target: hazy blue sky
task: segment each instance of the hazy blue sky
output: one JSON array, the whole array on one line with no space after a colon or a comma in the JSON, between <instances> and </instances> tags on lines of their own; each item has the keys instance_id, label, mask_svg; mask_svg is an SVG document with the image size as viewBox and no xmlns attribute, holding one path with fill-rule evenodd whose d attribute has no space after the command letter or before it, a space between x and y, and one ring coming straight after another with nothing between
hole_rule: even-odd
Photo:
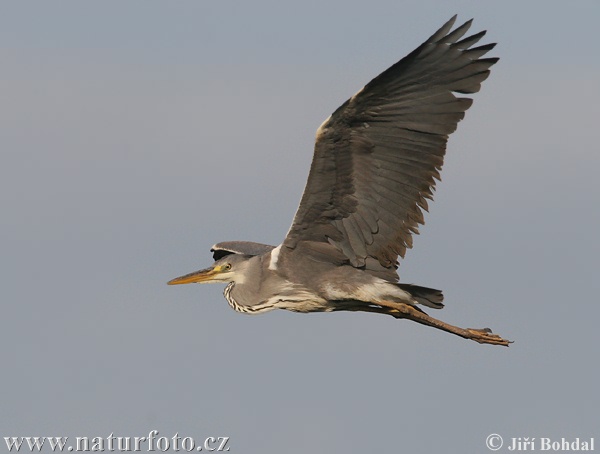
<instances>
[{"instance_id":1,"label":"hazy blue sky","mask_svg":"<svg viewBox=\"0 0 600 454\"><path fill-rule=\"evenodd\" d=\"M517 1L464 1L447 2L409 1L229 2L1 2L0 7L0 272L2 386L0 397L0 436L145 436L154 428L163 436L230 436L231 453L486 452L485 439L492 432L506 437L594 437L600 445L598 331L600 312L600 194L598 133L600 114L599 2ZM475 17L473 32L488 29L487 42L499 42L492 55L501 57L449 144L442 180L420 236L399 269L403 281L444 289L447 307L434 315L461 326L488 326L516 342L509 348L484 346L412 323L370 314L296 314L280 311L254 317L233 313L221 295L222 286L165 286L166 280L209 264L212 243L240 238L279 245L292 219L308 172L316 127L339 105L372 78L422 42L456 12L460 22Z\"/></svg>"}]
</instances>

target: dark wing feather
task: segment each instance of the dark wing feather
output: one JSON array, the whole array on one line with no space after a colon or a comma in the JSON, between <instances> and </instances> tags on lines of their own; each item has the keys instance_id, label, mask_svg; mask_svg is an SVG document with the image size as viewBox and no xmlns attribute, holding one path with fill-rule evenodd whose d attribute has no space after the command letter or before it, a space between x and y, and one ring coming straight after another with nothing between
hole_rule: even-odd
<instances>
[{"instance_id":1,"label":"dark wing feather","mask_svg":"<svg viewBox=\"0 0 600 454\"><path fill-rule=\"evenodd\" d=\"M460 40L470 27L471 20L451 31L456 15L418 48L367 84L364 88L335 111L318 129L313 160L307 184L299 207L284 243L283 253L292 253L302 243L321 243L330 247L332 256L342 253L352 265L389 277L397 265L397 261L412 245L411 235L418 232L418 225L424 222L421 209L427 210L426 198L431 198L434 185L442 166L448 135L454 132L473 100L458 96L453 93L476 93L489 74L489 69L498 58L480 58L493 48L494 44L471 48L485 35L484 31Z\"/></svg>"}]
</instances>

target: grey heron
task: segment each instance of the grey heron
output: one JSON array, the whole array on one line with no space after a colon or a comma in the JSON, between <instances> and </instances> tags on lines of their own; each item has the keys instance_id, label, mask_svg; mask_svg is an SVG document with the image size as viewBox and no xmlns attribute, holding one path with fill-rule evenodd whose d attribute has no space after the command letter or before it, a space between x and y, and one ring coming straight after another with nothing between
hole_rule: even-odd
<instances>
[{"instance_id":1,"label":"grey heron","mask_svg":"<svg viewBox=\"0 0 600 454\"><path fill-rule=\"evenodd\" d=\"M499 58L484 57L496 44L474 45L485 35L484 31L462 38L471 27L472 19L453 30L455 15L419 47L375 78L333 112L318 128L313 159L305 189L291 226L283 242L277 247L258 243L238 241L217 243L212 248L214 264L208 268L173 279L168 284L205 283L226 283L224 295L230 306L240 313L257 314L276 309L303 312L358 311L387 314L399 319L407 319L482 343L508 346L509 342L487 329L462 329L431 317L420 308L442 309L442 291L416 285L399 283L398 261L412 245L412 236L424 222L422 209L426 211L442 166L448 138L473 102L462 94L476 93Z\"/></svg>"}]
</instances>

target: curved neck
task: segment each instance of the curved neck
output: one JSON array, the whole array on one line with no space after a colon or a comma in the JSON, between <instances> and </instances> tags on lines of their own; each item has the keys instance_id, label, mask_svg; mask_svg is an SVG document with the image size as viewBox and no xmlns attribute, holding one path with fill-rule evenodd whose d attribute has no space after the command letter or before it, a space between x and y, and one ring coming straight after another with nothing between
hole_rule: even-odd
<instances>
[{"instance_id":1,"label":"curved neck","mask_svg":"<svg viewBox=\"0 0 600 454\"><path fill-rule=\"evenodd\" d=\"M274 305L268 301L264 302L259 302L255 304L251 304L247 305L238 303L237 299L236 299L234 290L236 283L231 281L226 287L223 292L224 296L231 308L238 312L251 314L255 314L268 311L275 309Z\"/></svg>"}]
</instances>

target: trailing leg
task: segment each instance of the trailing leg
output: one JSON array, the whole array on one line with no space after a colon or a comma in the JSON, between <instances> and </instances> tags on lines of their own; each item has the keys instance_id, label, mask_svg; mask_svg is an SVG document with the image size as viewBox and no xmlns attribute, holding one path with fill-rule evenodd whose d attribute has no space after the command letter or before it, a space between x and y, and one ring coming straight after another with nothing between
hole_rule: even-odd
<instances>
[{"instance_id":1,"label":"trailing leg","mask_svg":"<svg viewBox=\"0 0 600 454\"><path fill-rule=\"evenodd\" d=\"M387 301L381 301L377 303L384 309L379 313L386 313L395 317L408 319L424 325L433 327L456 335L464 338L473 340L480 343L508 346L511 342L491 332L489 328L480 329L462 328L441 321L430 316L421 310L415 307L405 303L399 303Z\"/></svg>"}]
</instances>

